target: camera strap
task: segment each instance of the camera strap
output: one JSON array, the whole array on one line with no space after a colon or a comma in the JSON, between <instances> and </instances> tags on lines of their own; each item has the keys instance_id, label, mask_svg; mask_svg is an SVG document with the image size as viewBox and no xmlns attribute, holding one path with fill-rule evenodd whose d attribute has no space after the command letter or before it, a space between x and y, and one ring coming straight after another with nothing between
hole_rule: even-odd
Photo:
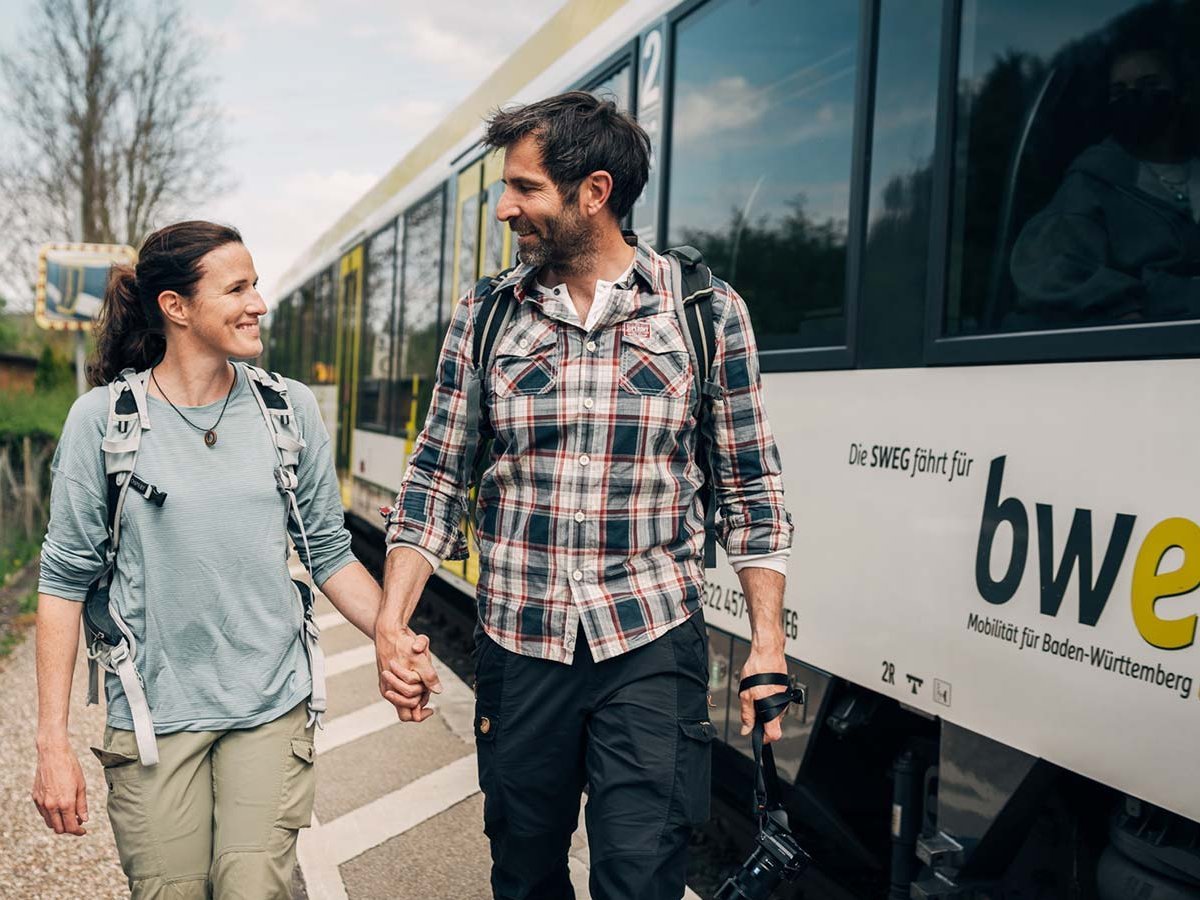
<instances>
[{"instance_id":1,"label":"camera strap","mask_svg":"<svg viewBox=\"0 0 1200 900\"><path fill-rule=\"evenodd\" d=\"M755 761L755 816L761 829L765 817L772 812L783 809L777 771L772 747L764 742L764 730L766 724L783 715L790 704L804 704L805 697L803 688L792 683L788 675L781 673L761 673L743 678L739 685L739 694L756 687L773 685L785 687L786 690L754 700L755 722L751 738Z\"/></svg>"}]
</instances>

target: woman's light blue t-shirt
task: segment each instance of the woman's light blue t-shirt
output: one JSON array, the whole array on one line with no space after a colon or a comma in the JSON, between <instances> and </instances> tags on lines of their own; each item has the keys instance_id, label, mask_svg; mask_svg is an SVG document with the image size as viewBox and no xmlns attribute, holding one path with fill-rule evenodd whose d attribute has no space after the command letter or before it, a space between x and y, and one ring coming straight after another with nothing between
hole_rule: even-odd
<instances>
[{"instance_id":1,"label":"woman's light blue t-shirt","mask_svg":"<svg viewBox=\"0 0 1200 900\"><path fill-rule=\"evenodd\" d=\"M301 638L302 610L288 571L289 540L285 503L273 477L277 460L270 433L242 369L212 447L164 401L148 397L151 428L143 433L135 474L168 495L161 508L131 490L126 497L111 597L136 639L136 666L143 678L156 733L254 727L281 715L309 696L311 679ZM107 542L105 470L101 446L107 423L108 389L100 386L81 397L72 407L54 458L50 521L42 553L39 592L83 602L89 586L102 571ZM306 446L299 457L297 498L308 536L314 581L320 585L353 559L327 433L311 389L288 379L288 390ZM110 673L106 679L108 724L130 730L134 725L119 679ZM193 422L207 429L217 419L223 402L181 410ZM304 556L298 528L291 535Z\"/></svg>"}]
</instances>

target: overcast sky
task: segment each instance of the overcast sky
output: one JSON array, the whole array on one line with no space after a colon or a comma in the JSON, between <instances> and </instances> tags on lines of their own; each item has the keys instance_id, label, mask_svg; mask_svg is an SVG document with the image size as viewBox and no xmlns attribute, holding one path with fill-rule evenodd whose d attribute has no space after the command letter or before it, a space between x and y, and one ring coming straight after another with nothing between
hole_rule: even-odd
<instances>
[{"instance_id":1,"label":"overcast sky","mask_svg":"<svg viewBox=\"0 0 1200 900\"><path fill-rule=\"evenodd\" d=\"M194 0L185 4L192 25L207 41L211 52L202 66L213 78L212 95L222 110L230 145L225 158L236 187L223 196L187 213L231 223L240 229L255 259L267 300L274 306L276 281L294 259L443 117L563 4L563 0L319 0ZM31 0L0 0L0 54L13 43L30 16Z\"/></svg>"}]
</instances>

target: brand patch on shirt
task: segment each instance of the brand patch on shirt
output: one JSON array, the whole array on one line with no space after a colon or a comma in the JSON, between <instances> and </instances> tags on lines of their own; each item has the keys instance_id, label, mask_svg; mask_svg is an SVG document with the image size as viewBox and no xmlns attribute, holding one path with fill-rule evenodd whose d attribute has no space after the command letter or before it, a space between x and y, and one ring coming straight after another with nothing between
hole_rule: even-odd
<instances>
[{"instance_id":1,"label":"brand patch on shirt","mask_svg":"<svg viewBox=\"0 0 1200 900\"><path fill-rule=\"evenodd\" d=\"M634 320L624 323L623 330L624 335L633 338L648 340L651 334L651 326L649 322Z\"/></svg>"}]
</instances>

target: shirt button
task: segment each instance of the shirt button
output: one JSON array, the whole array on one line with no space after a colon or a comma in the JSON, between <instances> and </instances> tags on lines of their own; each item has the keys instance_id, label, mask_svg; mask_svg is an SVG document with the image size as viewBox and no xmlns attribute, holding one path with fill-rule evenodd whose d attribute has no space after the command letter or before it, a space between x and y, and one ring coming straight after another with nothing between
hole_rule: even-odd
<instances>
[{"instance_id":1,"label":"shirt button","mask_svg":"<svg viewBox=\"0 0 1200 900\"><path fill-rule=\"evenodd\" d=\"M595 352L596 348L596 343L593 341L588 341L586 345L586 349L590 352Z\"/></svg>"},{"instance_id":2,"label":"shirt button","mask_svg":"<svg viewBox=\"0 0 1200 900\"><path fill-rule=\"evenodd\" d=\"M581 466L587 466L590 462L590 458L588 454L584 454L580 456L578 461Z\"/></svg>"},{"instance_id":3,"label":"shirt button","mask_svg":"<svg viewBox=\"0 0 1200 900\"><path fill-rule=\"evenodd\" d=\"M519 348L523 350L528 348L529 344L527 339L521 338L518 343Z\"/></svg>"},{"instance_id":4,"label":"shirt button","mask_svg":"<svg viewBox=\"0 0 1200 900\"><path fill-rule=\"evenodd\" d=\"M584 399L583 404L584 408L589 410L593 408L594 404L594 399L589 397Z\"/></svg>"},{"instance_id":5,"label":"shirt button","mask_svg":"<svg viewBox=\"0 0 1200 900\"><path fill-rule=\"evenodd\" d=\"M580 523L584 522L585 518L585 513L582 511L577 511L574 515L575 522Z\"/></svg>"},{"instance_id":6,"label":"shirt button","mask_svg":"<svg viewBox=\"0 0 1200 900\"><path fill-rule=\"evenodd\" d=\"M577 569L572 574L572 578L577 582L583 581L583 575L582 571Z\"/></svg>"}]
</instances>

